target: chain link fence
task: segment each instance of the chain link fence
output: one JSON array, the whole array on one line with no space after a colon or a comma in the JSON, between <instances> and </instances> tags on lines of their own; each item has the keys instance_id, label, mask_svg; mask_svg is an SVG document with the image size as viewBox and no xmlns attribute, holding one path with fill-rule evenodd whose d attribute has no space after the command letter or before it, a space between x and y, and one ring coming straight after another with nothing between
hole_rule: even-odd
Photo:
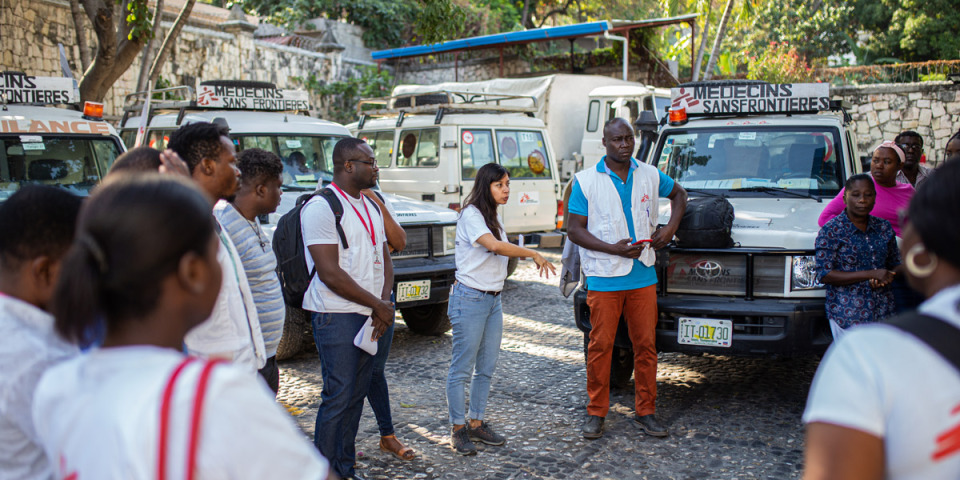
<instances>
[{"instance_id":1,"label":"chain link fence","mask_svg":"<svg viewBox=\"0 0 960 480\"><path fill-rule=\"evenodd\" d=\"M950 75L960 75L960 60L938 60L925 62L830 68L823 68L815 69L814 74L820 81L829 83L836 86L890 83L910 83L951 80Z\"/></svg>"}]
</instances>

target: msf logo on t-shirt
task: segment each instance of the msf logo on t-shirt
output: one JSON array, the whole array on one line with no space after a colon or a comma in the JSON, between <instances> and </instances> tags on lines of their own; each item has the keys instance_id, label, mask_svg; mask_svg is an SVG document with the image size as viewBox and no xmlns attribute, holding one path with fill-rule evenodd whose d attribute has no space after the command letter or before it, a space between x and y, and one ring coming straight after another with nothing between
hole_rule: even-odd
<instances>
[{"instance_id":1,"label":"msf logo on t-shirt","mask_svg":"<svg viewBox=\"0 0 960 480\"><path fill-rule=\"evenodd\" d=\"M960 451L960 424L958 424L938 435L936 439L937 447L932 456L932 460L939 461ZM950 413L955 416L960 412L960 403Z\"/></svg>"}]
</instances>

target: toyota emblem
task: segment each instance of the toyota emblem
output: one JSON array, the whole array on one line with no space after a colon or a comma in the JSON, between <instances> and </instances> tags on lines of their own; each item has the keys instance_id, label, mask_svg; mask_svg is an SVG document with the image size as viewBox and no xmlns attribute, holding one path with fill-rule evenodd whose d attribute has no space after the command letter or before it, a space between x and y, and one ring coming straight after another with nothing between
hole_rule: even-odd
<instances>
[{"instance_id":1,"label":"toyota emblem","mask_svg":"<svg viewBox=\"0 0 960 480\"><path fill-rule=\"evenodd\" d=\"M692 270L697 277L706 280L712 280L721 276L722 272L722 265L718 262L710 260L704 260L695 264Z\"/></svg>"}]
</instances>

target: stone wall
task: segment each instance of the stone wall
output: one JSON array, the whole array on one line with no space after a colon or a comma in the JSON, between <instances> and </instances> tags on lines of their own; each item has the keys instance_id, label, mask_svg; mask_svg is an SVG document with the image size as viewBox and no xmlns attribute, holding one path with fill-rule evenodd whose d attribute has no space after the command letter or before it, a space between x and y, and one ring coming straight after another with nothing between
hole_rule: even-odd
<instances>
[{"instance_id":1,"label":"stone wall","mask_svg":"<svg viewBox=\"0 0 960 480\"><path fill-rule=\"evenodd\" d=\"M884 140L893 140L898 133L907 130L917 131L923 138L925 152L928 164L935 165L943 160L942 156L948 139L960 129L960 85L949 82L926 82L910 84L886 84L831 88L834 99L842 99L851 103L853 107L848 110L855 123L856 141L861 155L870 155L874 147Z\"/></svg>"},{"instance_id":2,"label":"stone wall","mask_svg":"<svg viewBox=\"0 0 960 480\"><path fill-rule=\"evenodd\" d=\"M335 81L351 74L361 65L375 65L367 61L345 59L341 52L321 53L255 40L250 30L236 29L224 31L216 26L226 24L230 11L197 2L189 23L181 32L161 72L161 77L172 84L196 86L201 80L224 79L270 81L282 88L299 88L298 79L314 75L321 81ZM61 76L57 43L64 45L70 66L77 79L81 75L78 49L68 2L64 0L36 0L30 3L19 0L0 0L0 70L16 70L39 76ZM109 91L104 101L106 115L121 115L124 96L134 91L140 70L139 57ZM181 7L176 0L168 0L161 28L161 38L172 25L171 21ZM83 27L90 46L96 46L96 40L89 23ZM249 24L255 26L257 21L254 17L246 17ZM315 97L310 103L320 106L320 99Z\"/></svg>"}]
</instances>

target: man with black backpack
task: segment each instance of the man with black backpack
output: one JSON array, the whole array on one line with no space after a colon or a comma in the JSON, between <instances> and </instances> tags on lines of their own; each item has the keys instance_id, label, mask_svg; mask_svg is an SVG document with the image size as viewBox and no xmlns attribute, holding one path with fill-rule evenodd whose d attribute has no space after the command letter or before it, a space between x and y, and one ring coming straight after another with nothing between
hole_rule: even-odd
<instances>
[{"instance_id":1,"label":"man with black backpack","mask_svg":"<svg viewBox=\"0 0 960 480\"><path fill-rule=\"evenodd\" d=\"M604 419L609 410L610 369L615 335L623 314L633 346L635 371L635 421L646 434L661 437L669 434L655 416L657 354L655 343L655 330L657 319L655 249L665 248L676 232L687 205L686 191L657 168L632 158L635 147L635 134L628 121L616 117L604 126L602 142L607 152L597 165L577 173L568 205L569 216L568 239L580 247L580 263L588 287L587 303L590 309L591 328L587 350L587 415L581 430L584 438L594 439L602 437ZM672 211L669 223L658 229L659 197L669 197Z\"/></svg>"},{"instance_id":2,"label":"man with black backpack","mask_svg":"<svg viewBox=\"0 0 960 480\"><path fill-rule=\"evenodd\" d=\"M394 304L389 300L393 281L393 269L386 239L383 214L376 204L360 192L376 185L378 170L372 149L361 139L345 138L337 143L333 152L334 182L306 201L299 212L308 273L315 271L303 296L303 309L310 311L315 341L320 355L323 389L316 422L315 444L342 478L359 478L354 471L356 437L365 397L369 388L373 363L371 355L354 345L354 339L369 320L372 324L372 340L376 341L394 321Z\"/></svg>"}]
</instances>

